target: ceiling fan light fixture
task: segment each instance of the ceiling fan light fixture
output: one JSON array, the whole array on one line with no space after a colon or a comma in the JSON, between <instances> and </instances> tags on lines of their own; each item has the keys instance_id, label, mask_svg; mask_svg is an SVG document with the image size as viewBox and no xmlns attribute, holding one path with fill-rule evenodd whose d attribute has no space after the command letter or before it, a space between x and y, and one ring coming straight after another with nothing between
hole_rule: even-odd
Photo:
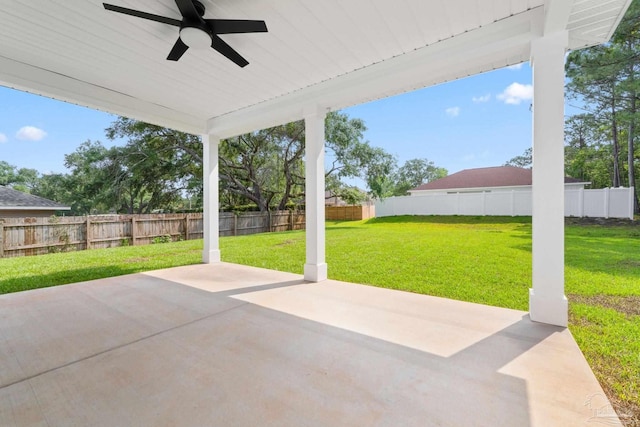
<instances>
[{"instance_id":1,"label":"ceiling fan light fixture","mask_svg":"<svg viewBox=\"0 0 640 427\"><path fill-rule=\"evenodd\" d=\"M210 35L206 32L198 28L190 27L185 27L180 30L180 38L184 44L186 44L189 48L198 49L206 49L211 47L212 43L212 39Z\"/></svg>"},{"instance_id":2,"label":"ceiling fan light fixture","mask_svg":"<svg viewBox=\"0 0 640 427\"><path fill-rule=\"evenodd\" d=\"M248 65L248 61L221 38L219 34L238 34L267 32L268 30L264 21L240 19L218 19L204 18L205 12L205 6L198 0L174 0L182 18L181 20L153 14L146 12L110 4L103 3L104 8L109 11L157 22L179 28L179 35L166 59L170 61L178 61L191 48L198 51L212 49L242 68Z\"/></svg>"}]
</instances>

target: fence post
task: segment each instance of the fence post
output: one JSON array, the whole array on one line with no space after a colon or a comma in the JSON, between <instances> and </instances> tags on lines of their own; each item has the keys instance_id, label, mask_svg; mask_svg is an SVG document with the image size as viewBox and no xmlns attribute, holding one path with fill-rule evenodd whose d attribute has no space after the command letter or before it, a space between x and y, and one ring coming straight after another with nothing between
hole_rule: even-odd
<instances>
[{"instance_id":1,"label":"fence post","mask_svg":"<svg viewBox=\"0 0 640 427\"><path fill-rule=\"evenodd\" d=\"M604 191L604 216L605 218L609 218L609 210L610 190L609 188L605 188Z\"/></svg>"},{"instance_id":2,"label":"fence post","mask_svg":"<svg viewBox=\"0 0 640 427\"><path fill-rule=\"evenodd\" d=\"M584 217L584 188L580 188L579 190L578 199L578 207L579 211L578 213L580 218Z\"/></svg>"},{"instance_id":3,"label":"fence post","mask_svg":"<svg viewBox=\"0 0 640 427\"><path fill-rule=\"evenodd\" d=\"M482 216L486 216L486 191L483 191L482 194Z\"/></svg>"},{"instance_id":4,"label":"fence post","mask_svg":"<svg viewBox=\"0 0 640 427\"><path fill-rule=\"evenodd\" d=\"M289 210L289 229L290 231L294 230L293 215L293 210Z\"/></svg>"},{"instance_id":5,"label":"fence post","mask_svg":"<svg viewBox=\"0 0 640 427\"><path fill-rule=\"evenodd\" d=\"M635 187L630 187L629 190L629 218L630 220L634 220L635 196Z\"/></svg>"},{"instance_id":6,"label":"fence post","mask_svg":"<svg viewBox=\"0 0 640 427\"><path fill-rule=\"evenodd\" d=\"M131 245L134 246L136 245L136 221L135 216L132 216L131 219L131 236L132 240Z\"/></svg>"},{"instance_id":7,"label":"fence post","mask_svg":"<svg viewBox=\"0 0 640 427\"><path fill-rule=\"evenodd\" d=\"M86 238L86 248L88 251L91 247L91 234L90 236L91 226L90 217L88 214L86 217L86 230L85 234Z\"/></svg>"},{"instance_id":8,"label":"fence post","mask_svg":"<svg viewBox=\"0 0 640 427\"><path fill-rule=\"evenodd\" d=\"M4 256L4 220L0 219L0 258L3 258Z\"/></svg>"},{"instance_id":9,"label":"fence post","mask_svg":"<svg viewBox=\"0 0 640 427\"><path fill-rule=\"evenodd\" d=\"M237 212L233 212L233 231L232 229L233 234L231 235L236 236L237 236Z\"/></svg>"},{"instance_id":10,"label":"fence post","mask_svg":"<svg viewBox=\"0 0 640 427\"><path fill-rule=\"evenodd\" d=\"M189 240L189 215L187 212L185 215L184 222L185 220L184 228L185 236L185 240Z\"/></svg>"},{"instance_id":11,"label":"fence post","mask_svg":"<svg viewBox=\"0 0 640 427\"><path fill-rule=\"evenodd\" d=\"M510 208L511 212L511 216L514 217L515 215L515 190L511 190L510 199L511 204Z\"/></svg>"}]
</instances>

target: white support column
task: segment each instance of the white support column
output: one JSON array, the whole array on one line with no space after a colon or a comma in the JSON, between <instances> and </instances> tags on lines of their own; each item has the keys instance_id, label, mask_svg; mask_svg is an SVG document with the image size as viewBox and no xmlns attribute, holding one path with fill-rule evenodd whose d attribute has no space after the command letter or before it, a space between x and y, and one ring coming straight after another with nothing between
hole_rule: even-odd
<instances>
[{"instance_id":1,"label":"white support column","mask_svg":"<svg viewBox=\"0 0 640 427\"><path fill-rule=\"evenodd\" d=\"M306 262L304 266L304 278L309 281L316 282L327 280L327 266L325 259L325 181L324 159L325 153L324 147L325 129L325 112L317 108L305 110L305 164L306 238Z\"/></svg>"},{"instance_id":2,"label":"white support column","mask_svg":"<svg viewBox=\"0 0 640 427\"><path fill-rule=\"evenodd\" d=\"M204 241L203 258L203 263L214 263L220 261L219 238L219 197L218 174L218 154L219 138L213 135L202 135L203 151L203 233Z\"/></svg>"},{"instance_id":3,"label":"white support column","mask_svg":"<svg viewBox=\"0 0 640 427\"><path fill-rule=\"evenodd\" d=\"M564 63L565 50L568 44L568 35L565 30L533 41L531 45L531 61L533 68L533 155L532 216L533 244L532 248L533 274L533 287L530 291L529 312L533 321L567 327L568 319L568 304L564 292Z\"/></svg>"}]
</instances>

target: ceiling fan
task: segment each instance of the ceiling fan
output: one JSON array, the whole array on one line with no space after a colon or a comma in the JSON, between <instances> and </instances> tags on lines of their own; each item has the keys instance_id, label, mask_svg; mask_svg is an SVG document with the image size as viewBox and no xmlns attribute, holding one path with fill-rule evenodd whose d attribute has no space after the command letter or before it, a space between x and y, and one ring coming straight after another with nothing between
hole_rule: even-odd
<instances>
[{"instance_id":1,"label":"ceiling fan","mask_svg":"<svg viewBox=\"0 0 640 427\"><path fill-rule=\"evenodd\" d=\"M217 35L220 34L229 34L263 32L268 32L265 21L253 20L211 19L204 19L205 7L199 0L174 0L182 16L182 20L170 18L135 10L114 5L103 3L103 7L107 10L179 27L179 37L168 55L167 60L178 61L189 48L206 48L210 47L217 51L239 66L244 67L250 63Z\"/></svg>"}]
</instances>

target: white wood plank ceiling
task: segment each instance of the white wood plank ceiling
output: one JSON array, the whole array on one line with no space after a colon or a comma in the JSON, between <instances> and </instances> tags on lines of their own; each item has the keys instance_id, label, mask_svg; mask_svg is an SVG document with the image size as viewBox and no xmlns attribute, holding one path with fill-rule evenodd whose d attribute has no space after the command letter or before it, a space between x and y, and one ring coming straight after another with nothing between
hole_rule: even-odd
<instances>
[{"instance_id":1,"label":"white wood plank ceiling","mask_svg":"<svg viewBox=\"0 0 640 427\"><path fill-rule=\"evenodd\" d=\"M206 8L205 18L250 19L266 20L269 32L220 36L251 63L242 69L213 50L189 50L177 63L165 59L179 33L176 27L106 11L99 0L0 0L0 84L194 133L214 132L223 137L300 118L309 104L332 110L529 60L530 41L549 31L569 30L571 49L608 41L631 0L219 0L202 0ZM182 19L173 0L108 0L112 4L178 19Z\"/></svg>"}]
</instances>

